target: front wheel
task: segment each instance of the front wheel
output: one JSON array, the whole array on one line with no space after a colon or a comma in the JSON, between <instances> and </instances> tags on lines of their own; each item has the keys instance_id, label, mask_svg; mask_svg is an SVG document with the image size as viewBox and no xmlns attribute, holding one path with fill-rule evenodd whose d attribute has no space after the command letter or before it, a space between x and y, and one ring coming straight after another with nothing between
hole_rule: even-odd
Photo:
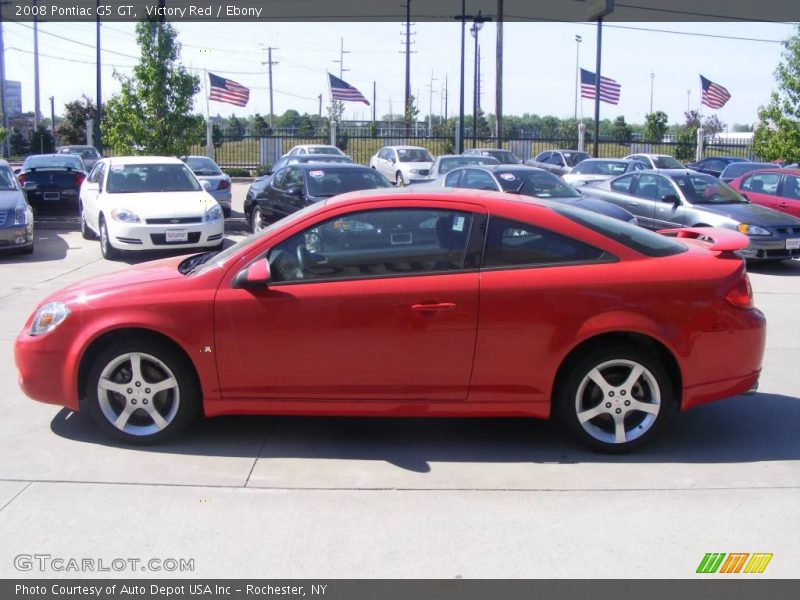
<instances>
[{"instance_id":1,"label":"front wheel","mask_svg":"<svg viewBox=\"0 0 800 600\"><path fill-rule=\"evenodd\" d=\"M262 217L262 211L259 205L255 205L251 212L251 233L257 233L264 229Z\"/></svg>"},{"instance_id":2,"label":"front wheel","mask_svg":"<svg viewBox=\"0 0 800 600\"><path fill-rule=\"evenodd\" d=\"M405 181L402 172L398 171L396 174L396 185L397 187L401 187L405 185Z\"/></svg>"},{"instance_id":3,"label":"front wheel","mask_svg":"<svg viewBox=\"0 0 800 600\"><path fill-rule=\"evenodd\" d=\"M574 363L557 393L556 408L562 421L578 440L596 450L608 453L620 453L632 450L654 436L675 410L676 402L671 382L665 370L653 354L641 348L612 347L597 349L586 354Z\"/></svg>"},{"instance_id":4,"label":"front wheel","mask_svg":"<svg viewBox=\"0 0 800 600\"><path fill-rule=\"evenodd\" d=\"M88 392L88 411L102 430L129 443L144 444L160 441L172 437L185 427L195 416L200 402L200 392L194 372L187 359L176 350L148 340L131 340L109 347L96 359L89 373Z\"/></svg>"},{"instance_id":5,"label":"front wheel","mask_svg":"<svg viewBox=\"0 0 800 600\"><path fill-rule=\"evenodd\" d=\"M113 247L110 238L105 220L101 217L99 228L100 228L100 239L101 253L103 257L108 260L116 260L120 258L122 254L121 251Z\"/></svg>"},{"instance_id":6,"label":"front wheel","mask_svg":"<svg viewBox=\"0 0 800 600\"><path fill-rule=\"evenodd\" d=\"M82 205L80 210L81 224L81 234L83 239L87 240L91 240L95 239L95 235L93 231L89 227L86 221L85 211Z\"/></svg>"}]
</instances>

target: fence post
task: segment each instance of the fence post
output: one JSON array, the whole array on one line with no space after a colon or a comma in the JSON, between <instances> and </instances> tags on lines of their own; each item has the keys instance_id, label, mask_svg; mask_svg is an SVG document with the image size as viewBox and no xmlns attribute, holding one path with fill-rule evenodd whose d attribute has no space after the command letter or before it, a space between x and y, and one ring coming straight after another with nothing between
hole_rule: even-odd
<instances>
[{"instance_id":1,"label":"fence post","mask_svg":"<svg viewBox=\"0 0 800 600\"><path fill-rule=\"evenodd\" d=\"M700 126L697 130L697 139L696 156L695 160L699 161L703 158L704 148L704 129Z\"/></svg>"},{"instance_id":2,"label":"fence post","mask_svg":"<svg viewBox=\"0 0 800 600\"><path fill-rule=\"evenodd\" d=\"M334 120L330 120L330 145L335 146L337 138L337 122Z\"/></svg>"},{"instance_id":3,"label":"fence post","mask_svg":"<svg viewBox=\"0 0 800 600\"><path fill-rule=\"evenodd\" d=\"M585 139L586 125L581 122L578 126L578 145L577 150L581 152L585 151Z\"/></svg>"},{"instance_id":4,"label":"fence post","mask_svg":"<svg viewBox=\"0 0 800 600\"><path fill-rule=\"evenodd\" d=\"M459 120L455 118L454 124L455 122L454 133L454 148L456 153L460 153L463 152L463 149L459 135L460 131L459 124Z\"/></svg>"}]
</instances>

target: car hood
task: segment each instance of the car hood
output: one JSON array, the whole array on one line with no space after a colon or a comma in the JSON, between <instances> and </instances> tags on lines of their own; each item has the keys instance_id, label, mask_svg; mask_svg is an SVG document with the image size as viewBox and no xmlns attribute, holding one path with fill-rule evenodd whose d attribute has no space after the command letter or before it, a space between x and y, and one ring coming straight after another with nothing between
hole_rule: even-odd
<instances>
[{"instance_id":1,"label":"car hood","mask_svg":"<svg viewBox=\"0 0 800 600\"><path fill-rule=\"evenodd\" d=\"M693 207L717 214L725 216L741 222L767 227L782 226L800 226L800 220L787 214L754 204L749 203L747 204L719 204L715 205L705 204L694 204Z\"/></svg>"},{"instance_id":2,"label":"car hood","mask_svg":"<svg viewBox=\"0 0 800 600\"><path fill-rule=\"evenodd\" d=\"M177 217L192 217L203 216L217 202L211 195L204 191L191 192L158 192L109 194L104 197L111 206L128 209L136 213L139 217L144 219Z\"/></svg>"},{"instance_id":3,"label":"car hood","mask_svg":"<svg viewBox=\"0 0 800 600\"><path fill-rule=\"evenodd\" d=\"M18 190L4 190L0 192L0 211L12 210L16 207L22 196L22 192Z\"/></svg>"},{"instance_id":4,"label":"car hood","mask_svg":"<svg viewBox=\"0 0 800 600\"><path fill-rule=\"evenodd\" d=\"M118 291L124 287L172 279L182 279L186 277L178 272L178 265L187 258L187 254L133 265L104 275L95 276L90 279L75 283L54 293L44 300L42 304L51 301L58 300L68 304L89 302L94 298L105 296Z\"/></svg>"}]
</instances>

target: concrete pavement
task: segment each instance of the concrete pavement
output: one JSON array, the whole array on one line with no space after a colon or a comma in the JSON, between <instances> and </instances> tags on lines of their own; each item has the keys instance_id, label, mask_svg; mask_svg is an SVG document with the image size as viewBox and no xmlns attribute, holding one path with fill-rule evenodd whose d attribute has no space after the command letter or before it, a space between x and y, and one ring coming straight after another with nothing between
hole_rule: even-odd
<instances>
[{"instance_id":1,"label":"concrete pavement","mask_svg":"<svg viewBox=\"0 0 800 600\"><path fill-rule=\"evenodd\" d=\"M68 558L193 558L195 571L166 575L189 577L691 577L705 552L772 552L775 556L763 576L794 577L800 549L797 503L800 498L800 402L793 370L800 344L800 322L795 313L800 294L800 263L750 268L757 304L767 315L769 329L767 355L759 393L702 407L679 416L657 441L636 454L618 457L599 456L576 446L551 423L519 420L422 420L229 417L199 422L175 443L151 448L128 448L100 435L86 415L28 401L17 387L11 346L25 319L42 297L72 282L125 266L102 260L97 241L84 241L76 231L40 229L33 256L0 256L0 314L0 399L0 577L61 577L59 572L19 572L14 566L15 555L42 553ZM165 573L125 571L84 576L159 576ZM234 184L234 208L240 207L246 186Z\"/></svg>"}]
</instances>

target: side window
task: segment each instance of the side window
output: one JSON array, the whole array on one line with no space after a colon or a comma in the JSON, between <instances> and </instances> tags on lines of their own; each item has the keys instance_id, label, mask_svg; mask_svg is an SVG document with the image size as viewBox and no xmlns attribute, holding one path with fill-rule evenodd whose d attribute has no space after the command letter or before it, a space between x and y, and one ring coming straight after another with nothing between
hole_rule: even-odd
<instances>
[{"instance_id":1,"label":"side window","mask_svg":"<svg viewBox=\"0 0 800 600\"><path fill-rule=\"evenodd\" d=\"M549 265L562 263L583 262L598 260L604 255L604 251L581 242L529 224L502 218L491 217L489 224L482 268L493 268Z\"/></svg>"},{"instance_id":2,"label":"side window","mask_svg":"<svg viewBox=\"0 0 800 600\"><path fill-rule=\"evenodd\" d=\"M335 280L454 272L477 267L476 260L466 256L473 215L469 212L427 209L379 209L340 216L316 225L283 241L271 250L268 255L273 281L279 282Z\"/></svg>"},{"instance_id":3,"label":"side window","mask_svg":"<svg viewBox=\"0 0 800 600\"><path fill-rule=\"evenodd\" d=\"M98 191L102 192L104 188L104 181L107 168L105 164L101 163L98 169L97 168L96 181L98 184Z\"/></svg>"},{"instance_id":4,"label":"side window","mask_svg":"<svg viewBox=\"0 0 800 600\"><path fill-rule=\"evenodd\" d=\"M565 164L564 160L560 153L554 152L553 152L549 161L548 162L555 165L560 166L564 166Z\"/></svg>"},{"instance_id":5,"label":"side window","mask_svg":"<svg viewBox=\"0 0 800 600\"><path fill-rule=\"evenodd\" d=\"M304 175L301 169L294 167L295 168L289 167L279 189L288 190L292 188L304 188Z\"/></svg>"},{"instance_id":6,"label":"side window","mask_svg":"<svg viewBox=\"0 0 800 600\"><path fill-rule=\"evenodd\" d=\"M787 198L795 200L800 200L800 177L793 175L787 175L784 176L784 180L781 192L781 196Z\"/></svg>"},{"instance_id":7,"label":"side window","mask_svg":"<svg viewBox=\"0 0 800 600\"><path fill-rule=\"evenodd\" d=\"M742 189L758 193L776 195L779 182L780 183L781 175L776 173L757 173L745 180L747 186L746 188L743 184ZM784 189L786 189L786 184L784 183Z\"/></svg>"},{"instance_id":8,"label":"side window","mask_svg":"<svg viewBox=\"0 0 800 600\"><path fill-rule=\"evenodd\" d=\"M277 171L271 180L271 184L273 188L279 189L283 189L283 181L288 170L288 166Z\"/></svg>"},{"instance_id":9,"label":"side window","mask_svg":"<svg viewBox=\"0 0 800 600\"><path fill-rule=\"evenodd\" d=\"M637 171L644 170L648 169L648 166L643 163L639 161L634 161L632 169L628 169L630 170Z\"/></svg>"},{"instance_id":10,"label":"side window","mask_svg":"<svg viewBox=\"0 0 800 600\"><path fill-rule=\"evenodd\" d=\"M680 197L669 179L660 175L657 179L657 184L658 188L657 193L658 199L663 201L667 196L676 196Z\"/></svg>"},{"instance_id":11,"label":"side window","mask_svg":"<svg viewBox=\"0 0 800 600\"><path fill-rule=\"evenodd\" d=\"M486 172L473 169L467 169L462 179L460 187L481 190L497 190L498 188L496 183L492 177Z\"/></svg>"},{"instance_id":12,"label":"side window","mask_svg":"<svg viewBox=\"0 0 800 600\"><path fill-rule=\"evenodd\" d=\"M724 162L719 160L706 160L704 165L701 167L708 169L721 172L726 166Z\"/></svg>"},{"instance_id":13,"label":"side window","mask_svg":"<svg viewBox=\"0 0 800 600\"><path fill-rule=\"evenodd\" d=\"M97 162L87 177L87 181L91 183L96 183L98 180L98 175L100 171L101 163Z\"/></svg>"},{"instance_id":14,"label":"side window","mask_svg":"<svg viewBox=\"0 0 800 600\"><path fill-rule=\"evenodd\" d=\"M541 162L546 163L550 157L551 156L551 152L547 151L539 154L534 160L538 162Z\"/></svg>"},{"instance_id":15,"label":"side window","mask_svg":"<svg viewBox=\"0 0 800 600\"><path fill-rule=\"evenodd\" d=\"M636 185L634 195L639 198L654 200L658 200L658 180L660 179L657 175L650 173L644 173L639 175Z\"/></svg>"},{"instance_id":16,"label":"side window","mask_svg":"<svg viewBox=\"0 0 800 600\"><path fill-rule=\"evenodd\" d=\"M628 194L630 194L632 185L634 179L634 175L626 175L616 179L611 182L610 186L612 191Z\"/></svg>"},{"instance_id":17,"label":"side window","mask_svg":"<svg viewBox=\"0 0 800 600\"><path fill-rule=\"evenodd\" d=\"M464 170L458 170L447 175L445 182L445 187L460 187L460 180Z\"/></svg>"}]
</instances>

